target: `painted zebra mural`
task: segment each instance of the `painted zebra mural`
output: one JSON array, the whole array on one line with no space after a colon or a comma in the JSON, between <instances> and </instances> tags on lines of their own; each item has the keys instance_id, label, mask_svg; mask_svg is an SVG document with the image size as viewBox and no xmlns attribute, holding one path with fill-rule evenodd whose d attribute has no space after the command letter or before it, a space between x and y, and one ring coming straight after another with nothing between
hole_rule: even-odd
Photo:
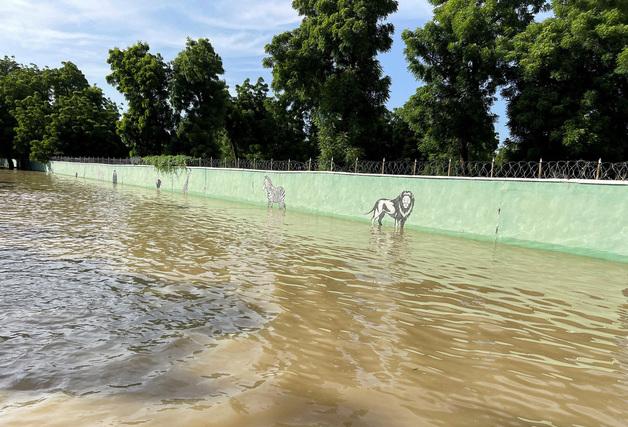
<instances>
[{"instance_id":1,"label":"painted zebra mural","mask_svg":"<svg viewBox=\"0 0 628 427\"><path fill-rule=\"evenodd\" d=\"M285 191L283 187L279 186L274 186L271 180L267 175L264 179L263 187L266 192L268 203L269 209L274 203L278 204L280 209L286 209L285 200Z\"/></svg>"}]
</instances>

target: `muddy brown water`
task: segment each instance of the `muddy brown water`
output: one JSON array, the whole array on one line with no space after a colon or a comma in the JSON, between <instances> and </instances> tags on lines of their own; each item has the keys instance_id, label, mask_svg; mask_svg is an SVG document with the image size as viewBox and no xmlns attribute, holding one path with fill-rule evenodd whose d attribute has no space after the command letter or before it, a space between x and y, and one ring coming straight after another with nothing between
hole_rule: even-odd
<instances>
[{"instance_id":1,"label":"muddy brown water","mask_svg":"<svg viewBox=\"0 0 628 427\"><path fill-rule=\"evenodd\" d=\"M415 232L395 233L389 221L380 231L365 223L306 215L226 202L35 173L0 171L0 424L15 426L54 425L327 426L527 426L626 425L628 406L628 265L545 251L537 251Z\"/></svg>"}]
</instances>

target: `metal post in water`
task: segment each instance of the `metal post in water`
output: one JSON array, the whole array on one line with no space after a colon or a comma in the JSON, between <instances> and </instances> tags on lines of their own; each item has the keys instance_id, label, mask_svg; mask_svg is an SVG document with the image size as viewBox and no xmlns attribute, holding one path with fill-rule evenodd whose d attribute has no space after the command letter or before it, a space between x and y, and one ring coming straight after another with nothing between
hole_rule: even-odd
<instances>
[{"instance_id":1,"label":"metal post in water","mask_svg":"<svg viewBox=\"0 0 628 427\"><path fill-rule=\"evenodd\" d=\"M543 161L541 157L539 164L538 173L538 179L541 179L542 173L542 167Z\"/></svg>"},{"instance_id":2,"label":"metal post in water","mask_svg":"<svg viewBox=\"0 0 628 427\"><path fill-rule=\"evenodd\" d=\"M494 168L495 158L492 158L491 166L490 177L493 178L494 174Z\"/></svg>"},{"instance_id":3,"label":"metal post in water","mask_svg":"<svg viewBox=\"0 0 628 427\"><path fill-rule=\"evenodd\" d=\"M414 162L413 169L413 173L411 174L416 175L417 163L417 159L415 159Z\"/></svg>"},{"instance_id":4,"label":"metal post in water","mask_svg":"<svg viewBox=\"0 0 628 427\"><path fill-rule=\"evenodd\" d=\"M595 179L598 180L599 180L600 176L602 161L601 157L598 161L598 165L597 166Z\"/></svg>"},{"instance_id":5,"label":"metal post in water","mask_svg":"<svg viewBox=\"0 0 628 427\"><path fill-rule=\"evenodd\" d=\"M451 159L449 159L448 165L448 169L447 176L451 176Z\"/></svg>"},{"instance_id":6,"label":"metal post in water","mask_svg":"<svg viewBox=\"0 0 628 427\"><path fill-rule=\"evenodd\" d=\"M383 158L382 163L381 175L382 174L384 174L385 170L385 158Z\"/></svg>"}]
</instances>

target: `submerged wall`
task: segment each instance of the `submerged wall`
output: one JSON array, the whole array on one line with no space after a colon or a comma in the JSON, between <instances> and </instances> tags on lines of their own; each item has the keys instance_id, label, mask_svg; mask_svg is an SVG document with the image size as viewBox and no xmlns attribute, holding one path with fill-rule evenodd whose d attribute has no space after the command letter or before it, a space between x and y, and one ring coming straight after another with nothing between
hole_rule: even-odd
<instances>
[{"instance_id":1,"label":"submerged wall","mask_svg":"<svg viewBox=\"0 0 628 427\"><path fill-rule=\"evenodd\" d=\"M161 182L161 190L182 192L216 198L265 205L267 201L263 184L265 176L269 176L274 185L285 187L287 208L366 221L371 219L366 214L380 198L395 198L404 190L411 191L416 199L414 209L405 227L532 247L556 250L614 260L628 262L628 182L479 179L368 175L324 172L277 172L193 167L175 174L163 175L151 166L87 164L54 161L48 167L49 173L112 182L115 173L118 184L155 188L158 178ZM386 216L384 226L392 226L393 219Z\"/></svg>"}]
</instances>

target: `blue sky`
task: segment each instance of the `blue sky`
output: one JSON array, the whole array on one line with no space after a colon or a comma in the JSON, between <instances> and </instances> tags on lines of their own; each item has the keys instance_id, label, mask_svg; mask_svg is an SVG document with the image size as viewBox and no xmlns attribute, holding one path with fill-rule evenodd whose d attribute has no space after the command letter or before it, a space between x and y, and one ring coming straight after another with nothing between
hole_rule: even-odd
<instances>
[{"instance_id":1,"label":"blue sky","mask_svg":"<svg viewBox=\"0 0 628 427\"><path fill-rule=\"evenodd\" d=\"M208 37L223 59L225 70L225 80L232 89L246 78L264 77L267 82L271 81L270 71L261 66L265 44L269 42L274 34L296 27L300 19L291 7L291 0L94 0L0 0L0 56L13 55L19 63L32 63L42 66L58 67L61 61L70 60L79 66L90 82L102 88L109 97L119 104L123 104L123 97L104 80L109 71L106 61L110 47L124 48L140 40L148 42L153 52L159 52L167 60L171 60L184 46L186 38ZM400 106L414 93L419 84L409 72L403 53L402 31L407 28L413 29L422 25L431 18L432 9L426 0L399 0L399 11L389 18L395 25L394 45L391 51L380 56L385 71L392 79L391 95L388 105L392 108ZM493 110L499 117L496 127L502 141L507 135L504 104L500 99Z\"/></svg>"}]
</instances>

